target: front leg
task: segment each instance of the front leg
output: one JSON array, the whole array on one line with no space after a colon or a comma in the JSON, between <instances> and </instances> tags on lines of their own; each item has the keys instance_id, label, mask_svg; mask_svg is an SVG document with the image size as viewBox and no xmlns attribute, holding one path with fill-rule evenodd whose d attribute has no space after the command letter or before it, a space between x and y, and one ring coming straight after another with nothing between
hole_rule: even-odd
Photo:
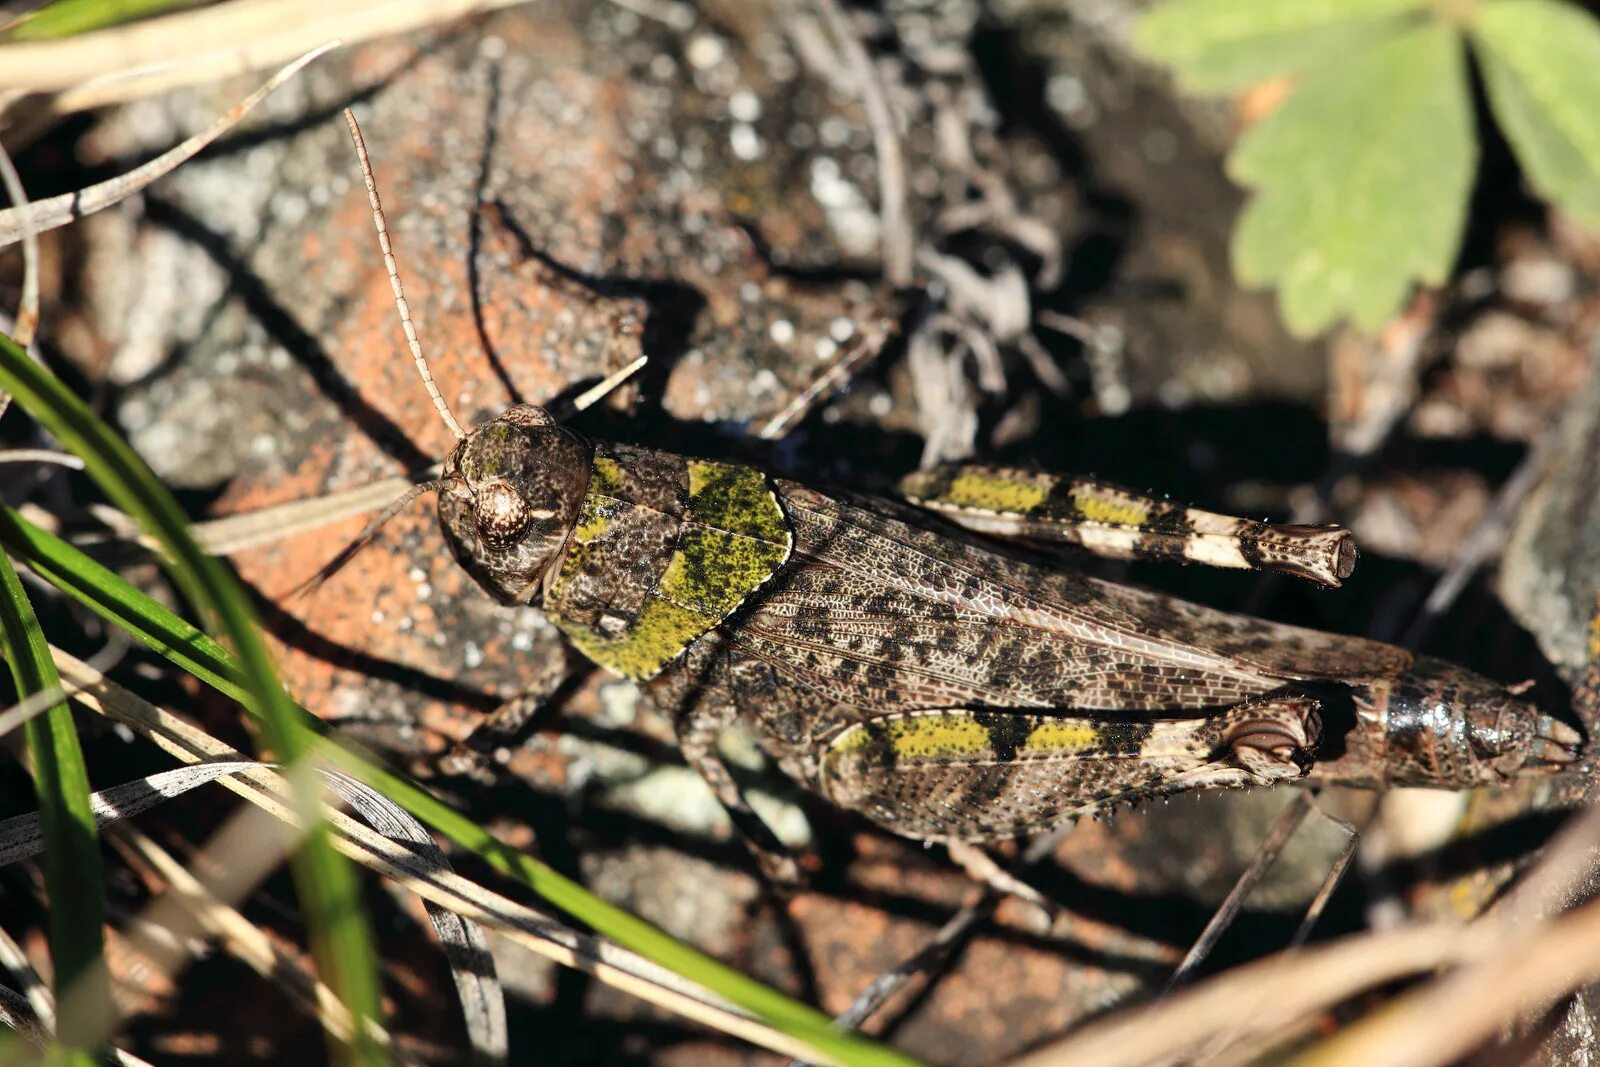
<instances>
[{"instance_id":1,"label":"front leg","mask_svg":"<svg viewBox=\"0 0 1600 1067\"><path fill-rule=\"evenodd\" d=\"M674 720L680 748L687 761L705 780L728 813L736 829L743 837L769 880L780 886L798 885L801 879L794 856L753 809L718 752L717 742L721 734L738 716L732 702L716 700L714 692L705 692L701 698L680 709Z\"/></svg>"},{"instance_id":2,"label":"front leg","mask_svg":"<svg viewBox=\"0 0 1600 1067\"><path fill-rule=\"evenodd\" d=\"M906 476L898 488L908 500L972 530L1029 541L1066 542L1107 558L1194 562L1222 568L1251 569L1281 573L1337 588L1352 572L1357 553L1348 530L1335 526L1271 524L1208 512L1104 482L1026 470L973 465L950 465Z\"/></svg>"},{"instance_id":3,"label":"front leg","mask_svg":"<svg viewBox=\"0 0 1600 1067\"><path fill-rule=\"evenodd\" d=\"M478 724L467 737L457 743L438 762L439 769L449 775L467 775L486 782L493 780L492 760L495 754L510 745L525 726L554 697L569 675L568 656L557 653L540 662L524 691L501 704Z\"/></svg>"}]
</instances>

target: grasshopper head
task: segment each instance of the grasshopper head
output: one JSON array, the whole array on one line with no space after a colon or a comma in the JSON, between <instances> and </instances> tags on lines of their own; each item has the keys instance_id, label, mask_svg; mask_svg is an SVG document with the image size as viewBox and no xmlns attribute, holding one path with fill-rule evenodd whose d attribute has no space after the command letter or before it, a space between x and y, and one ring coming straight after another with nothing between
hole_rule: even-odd
<instances>
[{"instance_id":1,"label":"grasshopper head","mask_svg":"<svg viewBox=\"0 0 1600 1067\"><path fill-rule=\"evenodd\" d=\"M452 554L485 591L503 603L526 603L536 598L547 570L557 561L579 516L590 477L591 447L581 437L557 425L546 411L533 405L515 405L462 439L446 461L438 506L441 525Z\"/></svg>"}]
</instances>

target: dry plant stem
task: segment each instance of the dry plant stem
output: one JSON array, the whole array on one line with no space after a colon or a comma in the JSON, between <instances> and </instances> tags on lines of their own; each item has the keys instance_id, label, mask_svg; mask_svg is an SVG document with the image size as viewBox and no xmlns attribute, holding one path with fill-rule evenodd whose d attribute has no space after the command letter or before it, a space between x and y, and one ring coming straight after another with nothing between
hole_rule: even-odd
<instances>
[{"instance_id":1,"label":"dry plant stem","mask_svg":"<svg viewBox=\"0 0 1600 1067\"><path fill-rule=\"evenodd\" d=\"M977 925L992 915L1001 897L993 891L986 891L977 901L958 912L942 926L924 947L894 968L878 976L848 1009L838 1017L837 1023L842 1028L859 1028L897 992L915 978L938 970L976 929Z\"/></svg>"},{"instance_id":2,"label":"dry plant stem","mask_svg":"<svg viewBox=\"0 0 1600 1067\"><path fill-rule=\"evenodd\" d=\"M419 870L412 852L343 814L331 811L327 816L335 847L351 858L436 904L490 927L547 959L579 970L650 1003L784 1055L808 1054L809 1049L674 973L601 939L581 934L539 913L449 871ZM237 758L238 754L180 718L145 701L53 646L52 654L63 677L83 690L75 699L92 710L126 724L184 762ZM262 771L226 776L219 783L287 822L295 821L286 782L276 772Z\"/></svg>"},{"instance_id":3,"label":"dry plant stem","mask_svg":"<svg viewBox=\"0 0 1600 1067\"><path fill-rule=\"evenodd\" d=\"M931 976L940 970L953 954L972 934L980 923L992 916L1001 896L993 890L986 890L973 903L965 906L948 920L924 946L893 968L878 975L844 1012L836 1017L834 1025L840 1029L859 1029L897 993L919 977ZM794 1060L787 1067L809 1067L808 1061Z\"/></svg>"},{"instance_id":4,"label":"dry plant stem","mask_svg":"<svg viewBox=\"0 0 1600 1067\"><path fill-rule=\"evenodd\" d=\"M628 380L648 363L648 355L641 355L623 367L609 375L572 399L569 404L560 411L552 412L557 421L561 421L573 414L580 413L597 403Z\"/></svg>"},{"instance_id":5,"label":"dry plant stem","mask_svg":"<svg viewBox=\"0 0 1600 1067\"><path fill-rule=\"evenodd\" d=\"M0 212L0 248L24 239L29 233L41 233L64 225L117 203L168 173L198 153L234 126L267 96L315 59L337 45L323 44L305 53L283 68L260 88L241 101L204 131L189 138L171 150L133 170L84 189L31 203L26 209L13 207ZM6 70L6 49L0 47L0 73Z\"/></svg>"},{"instance_id":6,"label":"dry plant stem","mask_svg":"<svg viewBox=\"0 0 1600 1067\"><path fill-rule=\"evenodd\" d=\"M1347 872L1355 857L1361 837L1354 827L1343 823L1350 834L1339 856L1335 859L1317 892L1308 906L1300 924L1285 951L1294 951L1301 947L1306 941Z\"/></svg>"},{"instance_id":7,"label":"dry plant stem","mask_svg":"<svg viewBox=\"0 0 1600 1067\"><path fill-rule=\"evenodd\" d=\"M885 278L895 289L908 287L912 280L914 241L907 195L908 189L903 149L884 85L865 46L838 0L812 0L841 49L846 66L865 110L873 137L879 172L881 229Z\"/></svg>"},{"instance_id":8,"label":"dry plant stem","mask_svg":"<svg viewBox=\"0 0 1600 1067\"><path fill-rule=\"evenodd\" d=\"M62 40L0 46L0 89L59 94L50 102L53 112L60 114L262 69L337 39L350 44L409 31L514 5L521 0L237 0L226 4L177 13Z\"/></svg>"},{"instance_id":9,"label":"dry plant stem","mask_svg":"<svg viewBox=\"0 0 1600 1067\"><path fill-rule=\"evenodd\" d=\"M128 823L118 824L108 835L111 842L129 861L143 864L167 882L169 897L186 908L196 927L220 941L227 950L319 1018L324 1028L334 1037L347 1043L353 1038L353 1023L347 1009L331 990L297 960L279 950L261 929L216 895L160 845Z\"/></svg>"},{"instance_id":10,"label":"dry plant stem","mask_svg":"<svg viewBox=\"0 0 1600 1067\"><path fill-rule=\"evenodd\" d=\"M964 906L944 924L929 942L899 964L877 976L834 1021L841 1028L861 1028L893 996L916 978L931 976L997 907L1002 895L991 883L975 900ZM1029 842L1019 859L1013 862L1008 873L1021 886L1020 874L1050 856L1073 829L1071 823ZM1022 899L1038 904L1039 894L1027 886ZM1046 902L1045 909L1053 918L1065 913L1060 907ZM800 1067L800 1060L790 1067Z\"/></svg>"},{"instance_id":11,"label":"dry plant stem","mask_svg":"<svg viewBox=\"0 0 1600 1067\"><path fill-rule=\"evenodd\" d=\"M1241 1039L1243 1024L1218 1033L1209 1043L1194 1053L1194 1062L1219 1067L1254 1063L1309 1030L1316 1022L1316 1017L1308 1017L1272 1032L1256 1035L1250 1040ZM1353 861L1361 838L1356 828L1323 813L1345 829L1349 835L1339 856L1330 867L1293 936L1276 958L1288 959L1303 946ZM1257 1006L1249 1003L1236 1012L1236 1017L1243 1021L1253 1015Z\"/></svg>"},{"instance_id":12,"label":"dry plant stem","mask_svg":"<svg viewBox=\"0 0 1600 1067\"><path fill-rule=\"evenodd\" d=\"M31 204L9 153L0 144L0 182L21 222L24 268L19 306L12 329L12 339L24 350L30 348L38 328L40 311L38 232L32 216ZM9 399L0 392L0 415L3 415Z\"/></svg>"}]
</instances>

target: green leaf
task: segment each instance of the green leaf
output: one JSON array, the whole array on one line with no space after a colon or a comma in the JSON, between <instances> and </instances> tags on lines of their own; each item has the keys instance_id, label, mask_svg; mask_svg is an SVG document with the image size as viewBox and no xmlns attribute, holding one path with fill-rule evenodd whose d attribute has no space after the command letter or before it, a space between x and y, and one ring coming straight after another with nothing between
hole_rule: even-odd
<instances>
[{"instance_id":1,"label":"green leaf","mask_svg":"<svg viewBox=\"0 0 1600 1067\"><path fill-rule=\"evenodd\" d=\"M0 390L11 394L24 409L85 462L85 469L105 494L160 542L168 557L166 569L185 596L215 617L236 648L240 677L246 682L245 705L261 719L266 736L279 759L292 765L305 755L313 739L278 680L247 596L224 564L200 549L188 530L187 517L164 486L131 448L42 366L30 359L11 339L0 334ZM308 776L298 778L297 800L307 833L291 862L319 970L356 1018L356 1045L341 1057L375 1065L387 1059L362 1020L381 1018L376 956L360 898L360 888L350 863L334 850L323 821L315 781Z\"/></svg>"},{"instance_id":2,"label":"green leaf","mask_svg":"<svg viewBox=\"0 0 1600 1067\"><path fill-rule=\"evenodd\" d=\"M1274 76L1312 71L1327 64L1344 61L1367 46L1407 29L1424 15L1429 0L1171 0L1147 13L1135 27L1134 44L1149 57L1172 67L1182 87L1193 92L1224 92L1239 89Z\"/></svg>"},{"instance_id":3,"label":"green leaf","mask_svg":"<svg viewBox=\"0 0 1600 1067\"><path fill-rule=\"evenodd\" d=\"M5 41L29 41L58 39L109 27L173 10L196 6L205 0L56 0L4 27L1 35Z\"/></svg>"},{"instance_id":4,"label":"green leaf","mask_svg":"<svg viewBox=\"0 0 1600 1067\"><path fill-rule=\"evenodd\" d=\"M1500 0L1485 6L1471 28L1493 113L1515 152L1530 183L1540 194L1590 225L1600 226L1600 22L1575 5L1554 0Z\"/></svg>"},{"instance_id":5,"label":"green leaf","mask_svg":"<svg viewBox=\"0 0 1600 1067\"><path fill-rule=\"evenodd\" d=\"M1244 135L1228 162L1231 175L1255 192L1235 230L1232 251L1235 273L1245 285L1278 285L1281 312L1289 328L1298 335L1313 335L1345 315L1371 330L1399 310L1416 280L1435 285L1445 280L1458 251L1475 169L1477 149L1462 38L1451 26L1438 21L1414 29L1310 78L1277 111Z\"/></svg>"},{"instance_id":6,"label":"green leaf","mask_svg":"<svg viewBox=\"0 0 1600 1067\"><path fill-rule=\"evenodd\" d=\"M828 1017L672 938L649 923L597 897L534 858L500 842L486 829L444 804L416 782L379 766L375 757L358 752L348 740L319 739L315 754L377 789L436 830L595 931L726 998L781 1031L801 1039L839 1063L905 1065L914 1061L857 1034L834 1028ZM230 653L204 633L69 544L27 521L11 509L0 508L0 546L44 579L216 690L236 699L241 695L242 668ZM296 705L293 710L305 729L331 735L327 725Z\"/></svg>"},{"instance_id":7,"label":"green leaf","mask_svg":"<svg viewBox=\"0 0 1600 1067\"><path fill-rule=\"evenodd\" d=\"M57 1003L61 1007L57 1035L64 1048L60 1059L93 1063L92 1051L102 1043L111 1014L109 979L103 958L104 904L102 866L87 773L70 712L64 697L25 724L25 737L32 767L46 849L42 860L49 899L49 944ZM45 638L10 559L0 553L0 644L20 698L61 689L59 679Z\"/></svg>"}]
</instances>

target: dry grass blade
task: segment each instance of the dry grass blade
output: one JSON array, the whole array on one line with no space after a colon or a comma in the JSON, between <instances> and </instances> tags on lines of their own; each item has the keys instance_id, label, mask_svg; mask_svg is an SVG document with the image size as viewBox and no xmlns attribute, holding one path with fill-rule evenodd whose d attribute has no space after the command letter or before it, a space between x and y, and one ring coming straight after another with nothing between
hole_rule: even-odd
<instances>
[{"instance_id":1,"label":"dry grass blade","mask_svg":"<svg viewBox=\"0 0 1600 1067\"><path fill-rule=\"evenodd\" d=\"M206 552L216 555L229 555L264 545L272 544L332 523L384 507L407 492L416 484L411 478L396 475L343 491L267 506L191 525L191 534ZM90 505L88 509L95 519L110 528L107 534L93 534L76 538L73 543L80 548L111 541L135 545L146 551L159 552L159 543L141 531L130 517L107 505ZM29 503L18 509L28 521L59 535L63 525L56 515ZM434 477L439 472L437 466L423 473L425 477ZM12 453L2 452L0 462Z\"/></svg>"},{"instance_id":2,"label":"dry grass blade","mask_svg":"<svg viewBox=\"0 0 1600 1067\"><path fill-rule=\"evenodd\" d=\"M674 1013L788 1056L814 1055L812 1050L676 974L605 940L575 932L563 924L451 872L418 868L416 853L335 812L329 818L336 849L426 899L494 929L541 956L592 975L599 980ZM91 710L125 724L185 762L230 758L233 751L183 719L153 705L92 670L65 652L51 649L65 681L82 688L76 699ZM295 821L286 782L273 772L253 771L220 779L223 785L285 821Z\"/></svg>"},{"instance_id":3,"label":"dry grass blade","mask_svg":"<svg viewBox=\"0 0 1600 1067\"><path fill-rule=\"evenodd\" d=\"M437 491L452 484L449 479L442 479L413 486L370 521L354 539L329 561L293 591L290 596L301 596L313 592L345 566L370 543L384 525L399 514L420 496Z\"/></svg>"},{"instance_id":4,"label":"dry grass blade","mask_svg":"<svg viewBox=\"0 0 1600 1067\"><path fill-rule=\"evenodd\" d=\"M34 1017L44 1023L47 1029L53 1029L55 1022L54 1002L47 985L40 977L21 948L8 932L0 928L0 964L17 982Z\"/></svg>"},{"instance_id":5,"label":"dry grass blade","mask_svg":"<svg viewBox=\"0 0 1600 1067\"><path fill-rule=\"evenodd\" d=\"M231 955L247 964L262 977L277 984L288 996L301 1002L336 1039L349 1042L353 1035L353 1022L347 1009L327 986L303 966L301 962L278 949L260 928L213 892L172 855L132 825L125 825L109 836L109 840L129 860L145 866L167 882L170 898L184 906L197 929L218 940Z\"/></svg>"},{"instance_id":6,"label":"dry grass blade","mask_svg":"<svg viewBox=\"0 0 1600 1067\"><path fill-rule=\"evenodd\" d=\"M195 861L198 868L217 872L212 891L227 900L241 900L287 860L293 849L303 841L304 834L256 809L247 807L233 814L207 842ZM196 931L185 921L188 907L167 894L153 901L123 929L130 946L142 956L147 976L175 978L190 959L187 945ZM255 765L253 760L242 758L223 762L222 766ZM373 1027L373 1045L382 1047L383 1035ZM310 774L303 765L296 774ZM107 1035L111 1032L112 1021L108 1020Z\"/></svg>"},{"instance_id":7,"label":"dry grass blade","mask_svg":"<svg viewBox=\"0 0 1600 1067\"><path fill-rule=\"evenodd\" d=\"M448 955L466 1016L476 1062L503 1063L508 1048L503 996L481 927L429 901L429 917ZM132 817L164 801L232 773L269 767L254 760L231 759L220 762L198 763L150 775L91 795L97 826L105 826ZM442 852L421 824L379 794L335 771L321 771L335 792L387 838L411 848L418 863L449 870ZM40 814L32 813L0 821L0 867L37 854L45 848Z\"/></svg>"},{"instance_id":8,"label":"dry grass blade","mask_svg":"<svg viewBox=\"0 0 1600 1067\"><path fill-rule=\"evenodd\" d=\"M0 984L0 1025L19 1033L28 1044L42 1054L49 1048L53 1035L51 1027L46 1025L34 1012L28 1001L10 989ZM103 1061L113 1067L153 1067L147 1061L117 1049L113 1048L106 1051Z\"/></svg>"},{"instance_id":9,"label":"dry grass blade","mask_svg":"<svg viewBox=\"0 0 1600 1067\"><path fill-rule=\"evenodd\" d=\"M472 981L462 983L475 1050L481 1062L503 1062L505 1043L503 1005L496 1005L500 992L480 929L455 917L434 917L435 927L455 954L454 967L459 974L465 966L473 969ZM239 758L182 766L92 794L96 824L102 827L133 817L158 804L227 775L270 767L255 760ZM258 848L259 829L243 830L236 818L213 842L235 841L211 868L226 872L230 887L223 895L238 898L286 857L287 851ZM176 974L191 923L175 924L172 901L159 901L129 929L129 935L164 974ZM32 813L0 821L0 867L37 854L45 847L38 813ZM382 808L393 806L372 794L360 797L363 814L376 814L387 826L401 826L402 838L415 848L423 843L413 839L426 831L412 821L411 827ZM323 772L339 784L339 792L347 797L362 792L336 772ZM177 936L152 938L151 930L176 930ZM347 1011L342 1020L345 1034L353 1032ZM192 909L180 902L177 912L188 915ZM243 850L252 854L248 862L237 854ZM251 819L265 818L252 811ZM380 1043L387 1044L387 1035L381 1035ZM426 845L439 852L429 839Z\"/></svg>"},{"instance_id":10,"label":"dry grass blade","mask_svg":"<svg viewBox=\"0 0 1600 1067\"><path fill-rule=\"evenodd\" d=\"M1457 1062L1526 1012L1536 1012L1600 974L1600 903L1598 899L1543 925L1538 932L1507 939L1503 949L1384 1008L1376 1016L1348 1028L1322 1046L1292 1062L1303 1067L1357 1067L1380 1062L1393 1067L1429 1067Z\"/></svg>"},{"instance_id":11,"label":"dry grass blade","mask_svg":"<svg viewBox=\"0 0 1600 1067\"><path fill-rule=\"evenodd\" d=\"M269 67L336 38L349 44L413 30L509 6L522 0L236 0L230 3L170 15L57 41L0 46L0 89L57 94L50 102L52 112L62 114Z\"/></svg>"},{"instance_id":12,"label":"dry grass blade","mask_svg":"<svg viewBox=\"0 0 1600 1067\"><path fill-rule=\"evenodd\" d=\"M248 112L312 61L338 45L323 37L319 46L302 54L206 129L158 157L124 174L87 188L0 212L0 247L5 247L28 236L54 229L117 203L165 175L198 153L238 123ZM6 49L0 47L0 71L6 71Z\"/></svg>"},{"instance_id":13,"label":"dry grass blade","mask_svg":"<svg viewBox=\"0 0 1600 1067\"><path fill-rule=\"evenodd\" d=\"M505 1063L509 1044L504 994L481 925L424 898L430 922L445 951L465 1017L475 1064ZM452 869L444 853L420 821L370 787L338 771L326 771L325 776L331 789L382 836L411 847L419 861L440 872Z\"/></svg>"},{"instance_id":14,"label":"dry grass blade","mask_svg":"<svg viewBox=\"0 0 1600 1067\"><path fill-rule=\"evenodd\" d=\"M50 1045L51 1033L41 1022L26 999L8 987L0 985L0 1024L19 1033L27 1044L41 1053Z\"/></svg>"},{"instance_id":15,"label":"dry grass blade","mask_svg":"<svg viewBox=\"0 0 1600 1067\"><path fill-rule=\"evenodd\" d=\"M73 695L70 687L53 687L30 695L10 707L0 711L0 737L22 726L29 720L42 713L65 696ZM110 670L127 652L129 645L126 635L115 630L103 648L87 661L93 669L102 673Z\"/></svg>"},{"instance_id":16,"label":"dry grass blade","mask_svg":"<svg viewBox=\"0 0 1600 1067\"><path fill-rule=\"evenodd\" d=\"M97 829L134 816L156 805L224 775L248 769L257 765L254 760L233 760L220 763L196 764L150 775L93 793L91 797ZM44 840L39 813L34 812L0 820L0 867L44 852Z\"/></svg>"},{"instance_id":17,"label":"dry grass blade","mask_svg":"<svg viewBox=\"0 0 1600 1067\"><path fill-rule=\"evenodd\" d=\"M218 555L226 555L282 540L358 514L364 514L389 504L409 491L415 483L407 477L390 477L351 489L305 500L291 501L196 524L190 529L205 551ZM425 474L430 478L437 474L436 467Z\"/></svg>"}]
</instances>

